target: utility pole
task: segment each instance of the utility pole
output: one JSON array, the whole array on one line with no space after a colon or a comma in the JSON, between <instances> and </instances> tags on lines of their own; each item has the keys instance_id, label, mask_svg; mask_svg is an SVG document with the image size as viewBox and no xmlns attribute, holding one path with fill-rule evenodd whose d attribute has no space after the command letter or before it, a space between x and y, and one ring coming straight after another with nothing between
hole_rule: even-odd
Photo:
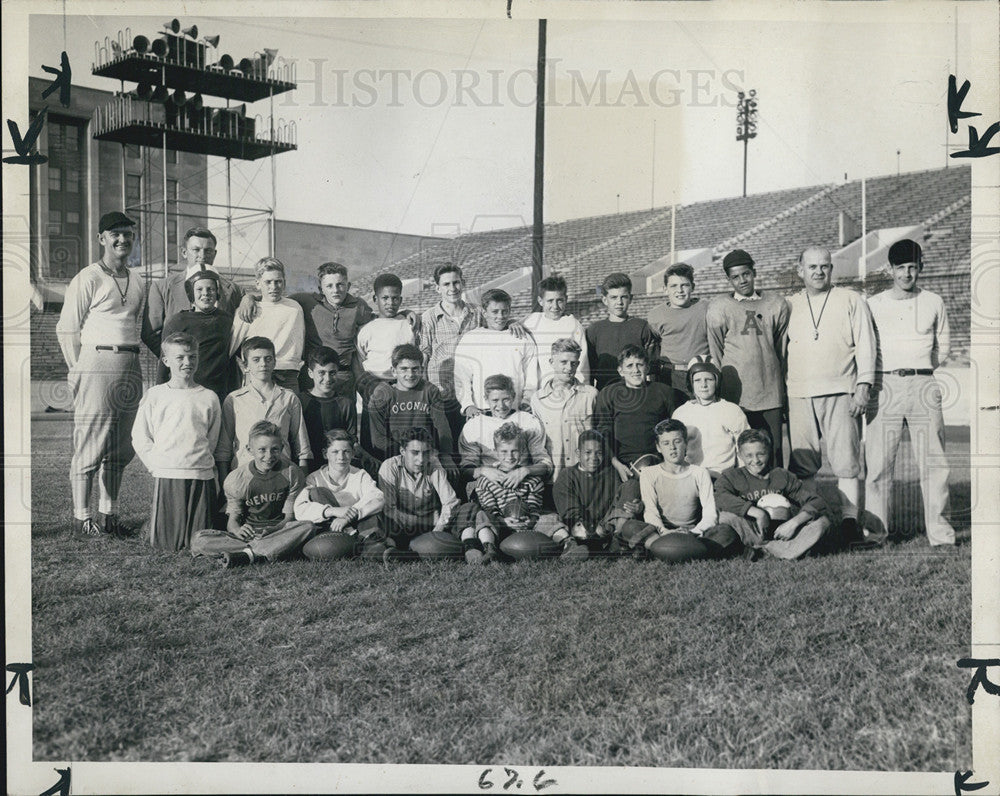
<instances>
[{"instance_id":1,"label":"utility pole","mask_svg":"<svg viewBox=\"0 0 1000 796\"><path fill-rule=\"evenodd\" d=\"M532 307L538 310L538 285L543 276L544 223L543 218L544 154L544 132L546 41L546 19L538 19L537 87L536 94L534 185L534 210L532 244Z\"/></svg>"},{"instance_id":2,"label":"utility pole","mask_svg":"<svg viewBox=\"0 0 1000 796\"><path fill-rule=\"evenodd\" d=\"M747 178L748 144L750 139L756 137L758 113L757 108L756 89L751 89L747 95L742 90L738 94L737 119L737 133L736 140L744 142L743 181L743 197L747 196Z\"/></svg>"}]
</instances>

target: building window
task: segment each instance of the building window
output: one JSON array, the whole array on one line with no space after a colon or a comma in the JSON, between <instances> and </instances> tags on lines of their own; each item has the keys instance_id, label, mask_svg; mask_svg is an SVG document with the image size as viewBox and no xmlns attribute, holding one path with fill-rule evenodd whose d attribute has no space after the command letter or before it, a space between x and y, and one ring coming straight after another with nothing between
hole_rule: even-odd
<instances>
[{"instance_id":1,"label":"building window","mask_svg":"<svg viewBox=\"0 0 1000 796\"><path fill-rule=\"evenodd\" d=\"M48 216L47 220L49 277L66 279L71 278L86 264L83 260L85 235L82 222L86 217L85 199L84 124L72 119L50 115L45 126L48 132L47 169L48 193Z\"/></svg>"}]
</instances>

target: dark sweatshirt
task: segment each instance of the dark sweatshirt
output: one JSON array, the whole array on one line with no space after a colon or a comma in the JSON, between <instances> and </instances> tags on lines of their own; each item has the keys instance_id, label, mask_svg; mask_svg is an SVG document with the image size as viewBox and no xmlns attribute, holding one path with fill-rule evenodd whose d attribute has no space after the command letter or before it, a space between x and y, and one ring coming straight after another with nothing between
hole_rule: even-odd
<instances>
[{"instance_id":1,"label":"dark sweatshirt","mask_svg":"<svg viewBox=\"0 0 1000 796\"><path fill-rule=\"evenodd\" d=\"M800 509L815 517L827 512L827 506L822 497L805 487L799 479L787 470L780 468L774 468L765 475L760 477L752 475L745 466L724 470L714 484L716 506L719 511L726 511L741 517L765 494L780 494Z\"/></svg>"},{"instance_id":2,"label":"dark sweatshirt","mask_svg":"<svg viewBox=\"0 0 1000 796\"><path fill-rule=\"evenodd\" d=\"M659 422L670 417L674 409L673 393L669 386L656 382L648 383L637 389L630 388L623 381L610 385L600 392L595 404L593 420L594 428L602 433L613 455L626 465L645 454L656 452L653 428Z\"/></svg>"}]
</instances>

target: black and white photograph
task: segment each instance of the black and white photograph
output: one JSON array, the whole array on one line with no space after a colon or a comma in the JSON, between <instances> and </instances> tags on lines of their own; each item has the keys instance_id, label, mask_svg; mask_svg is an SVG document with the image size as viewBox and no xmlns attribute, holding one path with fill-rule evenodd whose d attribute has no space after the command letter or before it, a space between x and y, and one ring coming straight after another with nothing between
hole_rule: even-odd
<instances>
[{"instance_id":1,"label":"black and white photograph","mask_svg":"<svg viewBox=\"0 0 1000 796\"><path fill-rule=\"evenodd\" d=\"M14 794L431 792L558 793L1000 793L1000 7L993 2L443 2L165 3L10 0L2 5L5 582L7 792Z\"/></svg>"}]
</instances>

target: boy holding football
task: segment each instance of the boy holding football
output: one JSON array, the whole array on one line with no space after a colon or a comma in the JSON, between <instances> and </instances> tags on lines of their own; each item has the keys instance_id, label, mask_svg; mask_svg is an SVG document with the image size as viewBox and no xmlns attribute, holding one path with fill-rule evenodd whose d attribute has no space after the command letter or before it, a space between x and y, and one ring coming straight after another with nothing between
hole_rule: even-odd
<instances>
[{"instance_id":1,"label":"boy holding football","mask_svg":"<svg viewBox=\"0 0 1000 796\"><path fill-rule=\"evenodd\" d=\"M225 531L210 529L195 532L191 542L192 556L218 557L226 569L279 559L295 554L314 533L313 523L295 520L294 503L305 482L303 471L283 457L284 435L275 424L265 420L256 423L250 428L246 448L251 459L226 476L224 487L227 503L228 524Z\"/></svg>"},{"instance_id":2,"label":"boy holding football","mask_svg":"<svg viewBox=\"0 0 1000 796\"><path fill-rule=\"evenodd\" d=\"M216 498L216 468L213 456L221 428L221 408L214 392L194 382L199 360L197 343L191 336L181 333L170 333L161 342L162 359L171 374L167 383L151 387L142 398L132 430L133 448L154 478L153 504L149 522L149 541L157 549L176 551L189 547L193 532L210 526Z\"/></svg>"},{"instance_id":3,"label":"boy holding football","mask_svg":"<svg viewBox=\"0 0 1000 796\"><path fill-rule=\"evenodd\" d=\"M807 488L788 470L771 466L771 439L764 429L750 429L741 434L738 441L743 466L726 469L714 484L716 503L721 512L720 522L733 528L740 536L747 549L761 551L776 558L795 559L803 557L825 537L831 526L827 506L820 496Z\"/></svg>"},{"instance_id":4,"label":"boy holding football","mask_svg":"<svg viewBox=\"0 0 1000 796\"><path fill-rule=\"evenodd\" d=\"M368 473L350 464L354 455L354 442L352 436L344 429L332 429L326 433L325 466L306 477L306 485L295 500L294 511L296 520L311 522L324 531L356 536L364 557L380 557L384 551L377 517L384 506L384 496Z\"/></svg>"}]
</instances>

